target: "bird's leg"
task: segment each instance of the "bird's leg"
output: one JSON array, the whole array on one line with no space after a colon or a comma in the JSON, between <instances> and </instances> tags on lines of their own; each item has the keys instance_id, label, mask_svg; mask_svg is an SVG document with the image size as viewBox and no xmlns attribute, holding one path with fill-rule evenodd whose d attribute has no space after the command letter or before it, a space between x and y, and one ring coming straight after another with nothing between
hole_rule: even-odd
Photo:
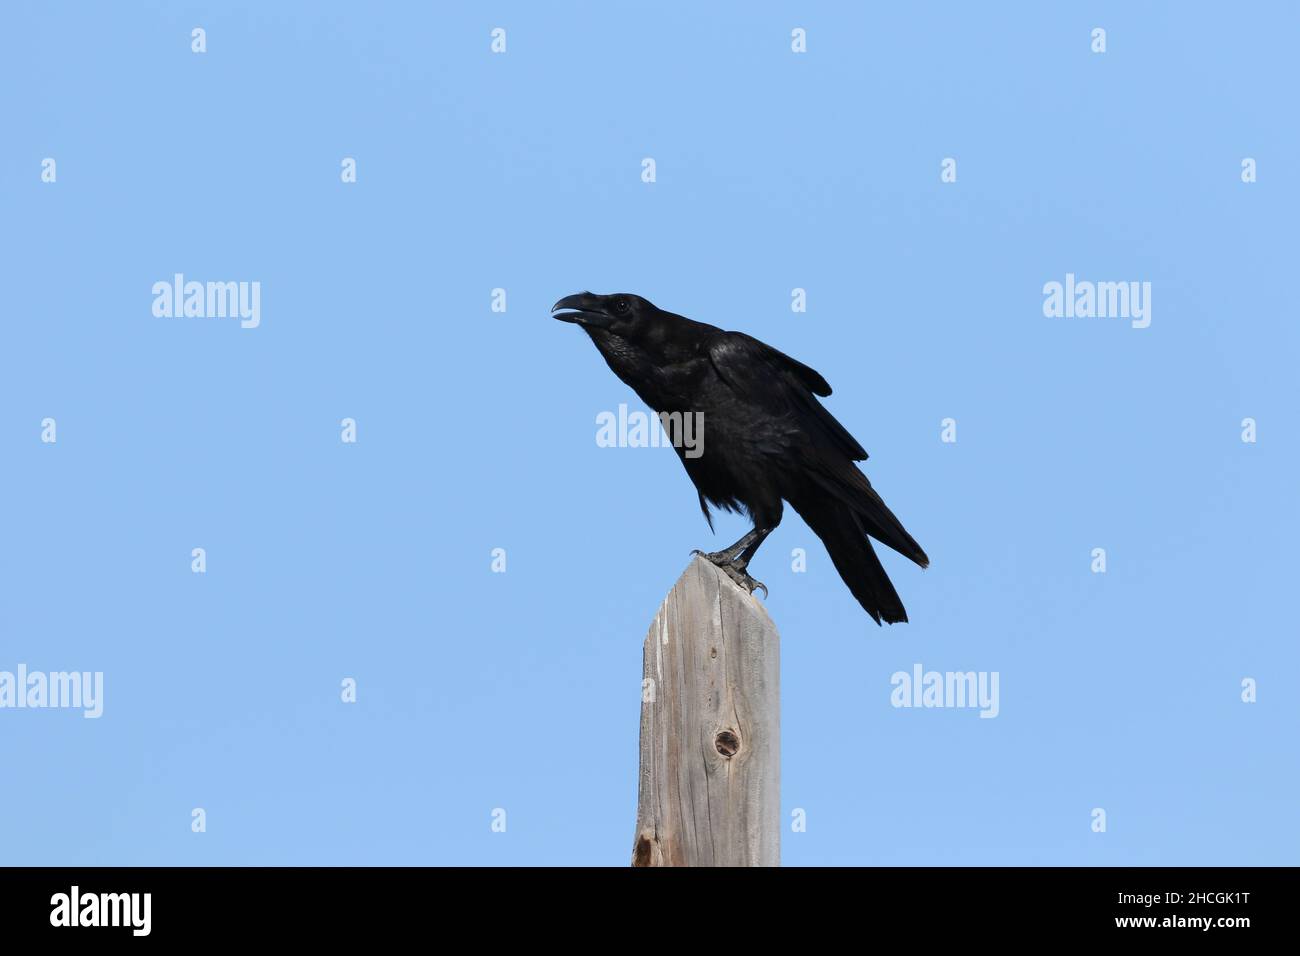
<instances>
[{"instance_id":1,"label":"bird's leg","mask_svg":"<svg viewBox=\"0 0 1300 956\"><path fill-rule=\"evenodd\" d=\"M706 553L698 550L691 552L705 558L721 570L736 583L751 593L758 588L762 588L766 597L768 590L766 586L748 574L746 567L762 543L773 529L769 527L761 527L757 526L732 545L717 552Z\"/></svg>"},{"instance_id":2,"label":"bird's leg","mask_svg":"<svg viewBox=\"0 0 1300 956\"><path fill-rule=\"evenodd\" d=\"M757 545L768 532L764 531L761 536L757 526L732 545L717 552L704 552L697 549L691 553L701 555L715 564L732 563L737 562L745 550L752 548L748 555L744 557L742 567L747 563Z\"/></svg>"}]
</instances>

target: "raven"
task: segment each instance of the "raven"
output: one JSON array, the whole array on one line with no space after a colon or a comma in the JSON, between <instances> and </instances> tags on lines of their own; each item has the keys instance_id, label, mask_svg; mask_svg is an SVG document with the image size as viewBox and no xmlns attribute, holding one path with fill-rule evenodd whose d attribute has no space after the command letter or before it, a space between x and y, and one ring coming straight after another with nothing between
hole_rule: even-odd
<instances>
[{"instance_id":1,"label":"raven","mask_svg":"<svg viewBox=\"0 0 1300 956\"><path fill-rule=\"evenodd\" d=\"M580 293L562 298L551 308L554 318L579 325L591 339L613 372L657 413L702 414L703 454L689 457L679 441L672 443L697 491L704 516L712 529L709 506L748 514L755 527L727 549L702 555L750 592L763 585L748 574L749 561L782 518L784 498L821 539L844 583L877 624L907 622L906 611L867 537L873 537L925 568L930 561L853 462L867 460L866 451L814 396L831 396L831 388L818 372L747 334L729 331L661 310L639 295Z\"/></svg>"}]
</instances>

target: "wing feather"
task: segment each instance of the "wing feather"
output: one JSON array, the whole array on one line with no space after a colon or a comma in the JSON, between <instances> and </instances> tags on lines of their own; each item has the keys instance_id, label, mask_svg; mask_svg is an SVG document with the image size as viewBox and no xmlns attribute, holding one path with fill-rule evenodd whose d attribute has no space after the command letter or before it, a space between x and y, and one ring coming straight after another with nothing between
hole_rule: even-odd
<instances>
[{"instance_id":1,"label":"wing feather","mask_svg":"<svg viewBox=\"0 0 1300 956\"><path fill-rule=\"evenodd\" d=\"M709 359L720 378L741 398L779 415L793 415L802 431L817 445L832 448L854 461L867 460L867 452L818 400L816 396L830 396L831 388L822 376L810 367L744 333L724 332L710 337L707 346Z\"/></svg>"}]
</instances>

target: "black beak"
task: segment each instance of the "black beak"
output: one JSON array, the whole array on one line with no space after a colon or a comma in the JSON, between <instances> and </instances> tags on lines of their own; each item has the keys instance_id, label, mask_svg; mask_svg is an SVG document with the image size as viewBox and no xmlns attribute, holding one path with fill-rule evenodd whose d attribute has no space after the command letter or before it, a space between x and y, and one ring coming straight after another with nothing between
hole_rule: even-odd
<instances>
[{"instance_id":1,"label":"black beak","mask_svg":"<svg viewBox=\"0 0 1300 956\"><path fill-rule=\"evenodd\" d=\"M602 297L589 292L582 292L562 298L552 306L553 315L557 320L583 325L598 325L609 317L603 312Z\"/></svg>"}]
</instances>

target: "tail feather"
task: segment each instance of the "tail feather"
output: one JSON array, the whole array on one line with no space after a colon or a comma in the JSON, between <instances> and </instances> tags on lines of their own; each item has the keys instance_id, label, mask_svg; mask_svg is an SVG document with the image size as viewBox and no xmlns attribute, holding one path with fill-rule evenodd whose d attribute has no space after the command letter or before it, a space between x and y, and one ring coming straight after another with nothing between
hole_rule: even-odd
<instances>
[{"instance_id":1,"label":"tail feather","mask_svg":"<svg viewBox=\"0 0 1300 956\"><path fill-rule=\"evenodd\" d=\"M855 510L833 499L822 499L813 504L791 501L792 506L823 542L841 578L864 609L878 623L902 623L908 620L906 611L867 535L868 529Z\"/></svg>"},{"instance_id":2,"label":"tail feather","mask_svg":"<svg viewBox=\"0 0 1300 956\"><path fill-rule=\"evenodd\" d=\"M850 463L844 463L843 467L810 472L814 479L825 491L859 519L865 532L922 567L928 567L929 558L921 547L905 529L899 520L885 504L863 473Z\"/></svg>"}]
</instances>

